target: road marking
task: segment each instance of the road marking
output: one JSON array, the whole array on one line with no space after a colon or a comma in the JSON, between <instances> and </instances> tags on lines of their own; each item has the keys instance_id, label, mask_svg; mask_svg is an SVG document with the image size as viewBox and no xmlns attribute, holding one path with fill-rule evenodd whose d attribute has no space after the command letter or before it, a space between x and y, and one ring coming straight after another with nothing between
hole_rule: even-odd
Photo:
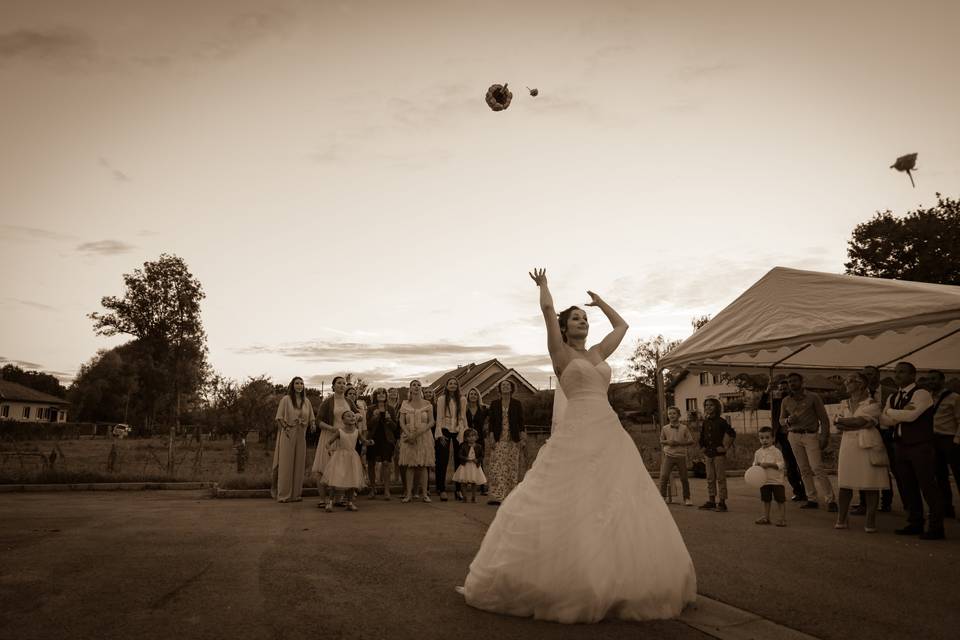
<instances>
[{"instance_id":1,"label":"road marking","mask_svg":"<svg viewBox=\"0 0 960 640\"><path fill-rule=\"evenodd\" d=\"M698 594L696 603L681 614L679 621L713 637L723 640L817 640L815 637L778 624L753 613Z\"/></svg>"}]
</instances>

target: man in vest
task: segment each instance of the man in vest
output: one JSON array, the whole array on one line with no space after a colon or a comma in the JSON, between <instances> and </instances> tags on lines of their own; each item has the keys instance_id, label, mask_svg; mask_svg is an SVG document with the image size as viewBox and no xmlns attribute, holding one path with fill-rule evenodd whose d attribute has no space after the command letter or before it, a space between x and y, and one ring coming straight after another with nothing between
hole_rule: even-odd
<instances>
[{"instance_id":1,"label":"man in vest","mask_svg":"<svg viewBox=\"0 0 960 640\"><path fill-rule=\"evenodd\" d=\"M954 508L950 472L952 470L955 482L960 483L960 395L945 387L945 376L942 371L932 370L923 375L920 385L930 392L934 403L933 414L934 445L936 453L936 478L943 502L944 518L956 518L956 512Z\"/></svg>"},{"instance_id":2,"label":"man in vest","mask_svg":"<svg viewBox=\"0 0 960 640\"><path fill-rule=\"evenodd\" d=\"M897 392L889 397L880 416L880 425L894 428L895 459L899 484L906 498L909 513L907 526L894 532L900 535L918 535L925 540L944 539L942 498L935 479L936 457L934 445L933 416L934 403L930 393L916 385L916 369L912 363L900 362L895 367L894 378L899 388ZM929 508L929 518L926 533L924 529L924 500Z\"/></svg>"}]
</instances>

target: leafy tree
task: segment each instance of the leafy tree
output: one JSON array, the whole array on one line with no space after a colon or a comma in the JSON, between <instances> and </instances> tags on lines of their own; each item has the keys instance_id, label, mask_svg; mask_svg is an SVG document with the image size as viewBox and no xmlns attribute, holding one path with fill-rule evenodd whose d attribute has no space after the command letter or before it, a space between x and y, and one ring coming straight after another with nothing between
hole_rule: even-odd
<instances>
[{"instance_id":1,"label":"leafy tree","mask_svg":"<svg viewBox=\"0 0 960 640\"><path fill-rule=\"evenodd\" d=\"M902 218L897 218L889 211L879 212L869 221L856 226L848 243L848 260L845 264L847 274L945 284L960 285L960 201L937 194L938 204L931 208L912 211Z\"/></svg>"},{"instance_id":2,"label":"leafy tree","mask_svg":"<svg viewBox=\"0 0 960 640\"><path fill-rule=\"evenodd\" d=\"M102 298L101 303L107 313L94 312L88 315L94 322L94 330L99 335L111 336L121 334L132 335L167 374L160 382L166 381L167 388L144 388L144 392L156 397L167 396L175 424L179 427L184 395L198 397L205 379L210 374L207 362L206 336L200 316L200 303L205 296L199 281L193 277L184 261L177 256L162 254L158 260L144 263L143 268L124 275L125 291L123 298L109 296Z\"/></svg>"},{"instance_id":3,"label":"leafy tree","mask_svg":"<svg viewBox=\"0 0 960 640\"><path fill-rule=\"evenodd\" d=\"M150 432L157 406L161 400L143 390L162 386L164 372L158 368L151 356L138 341L132 341L109 350L101 350L89 361L81 366L78 374L68 390L68 398L74 406L74 412L78 421L123 422L134 424L138 432Z\"/></svg>"},{"instance_id":4,"label":"leafy tree","mask_svg":"<svg viewBox=\"0 0 960 640\"><path fill-rule=\"evenodd\" d=\"M694 331L696 331L708 323L710 319L710 315L702 315L700 316L694 316L691 320L691 325Z\"/></svg>"},{"instance_id":5,"label":"leafy tree","mask_svg":"<svg viewBox=\"0 0 960 640\"><path fill-rule=\"evenodd\" d=\"M275 386L267 376L263 376L251 377L240 387L237 402L237 409L244 433L248 430L258 430L261 441L268 447L272 446L272 435L275 429L275 419L280 395L275 390Z\"/></svg>"},{"instance_id":6,"label":"leafy tree","mask_svg":"<svg viewBox=\"0 0 960 640\"><path fill-rule=\"evenodd\" d=\"M668 340L662 334L655 337L639 340L629 363L628 367L637 382L651 387L655 386L656 373L660 359L669 353L680 344L681 340Z\"/></svg>"},{"instance_id":7,"label":"leafy tree","mask_svg":"<svg viewBox=\"0 0 960 640\"><path fill-rule=\"evenodd\" d=\"M0 378L8 381L17 383L32 389L61 398L65 398L67 390L55 376L42 372L25 370L13 364L8 364L3 366Z\"/></svg>"}]
</instances>

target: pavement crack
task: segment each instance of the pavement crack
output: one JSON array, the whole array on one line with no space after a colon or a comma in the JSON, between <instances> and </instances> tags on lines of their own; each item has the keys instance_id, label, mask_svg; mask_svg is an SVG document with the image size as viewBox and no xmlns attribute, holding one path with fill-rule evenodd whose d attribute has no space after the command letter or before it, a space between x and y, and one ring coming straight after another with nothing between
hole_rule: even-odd
<instances>
[{"instance_id":1,"label":"pavement crack","mask_svg":"<svg viewBox=\"0 0 960 640\"><path fill-rule=\"evenodd\" d=\"M158 609L167 605L177 594L185 589L200 578L211 568L213 563L210 562L196 574L184 581L174 588L162 596L152 605L151 609Z\"/></svg>"}]
</instances>

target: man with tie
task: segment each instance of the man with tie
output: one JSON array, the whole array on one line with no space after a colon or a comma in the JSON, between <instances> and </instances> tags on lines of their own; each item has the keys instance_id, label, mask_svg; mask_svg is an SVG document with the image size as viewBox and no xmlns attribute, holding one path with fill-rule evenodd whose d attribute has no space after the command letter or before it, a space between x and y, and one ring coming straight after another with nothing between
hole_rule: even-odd
<instances>
[{"instance_id":1,"label":"man with tie","mask_svg":"<svg viewBox=\"0 0 960 640\"><path fill-rule=\"evenodd\" d=\"M900 362L895 367L894 378L899 388L897 393L890 396L880 417L881 426L892 427L894 431L895 457L900 488L905 496L909 513L907 526L894 532L900 535L918 535L925 540L944 539L942 498L935 479L936 457L934 444L933 415L934 402L929 392L916 386L916 369L912 363ZM926 533L924 529L924 500L929 508L929 518Z\"/></svg>"}]
</instances>

